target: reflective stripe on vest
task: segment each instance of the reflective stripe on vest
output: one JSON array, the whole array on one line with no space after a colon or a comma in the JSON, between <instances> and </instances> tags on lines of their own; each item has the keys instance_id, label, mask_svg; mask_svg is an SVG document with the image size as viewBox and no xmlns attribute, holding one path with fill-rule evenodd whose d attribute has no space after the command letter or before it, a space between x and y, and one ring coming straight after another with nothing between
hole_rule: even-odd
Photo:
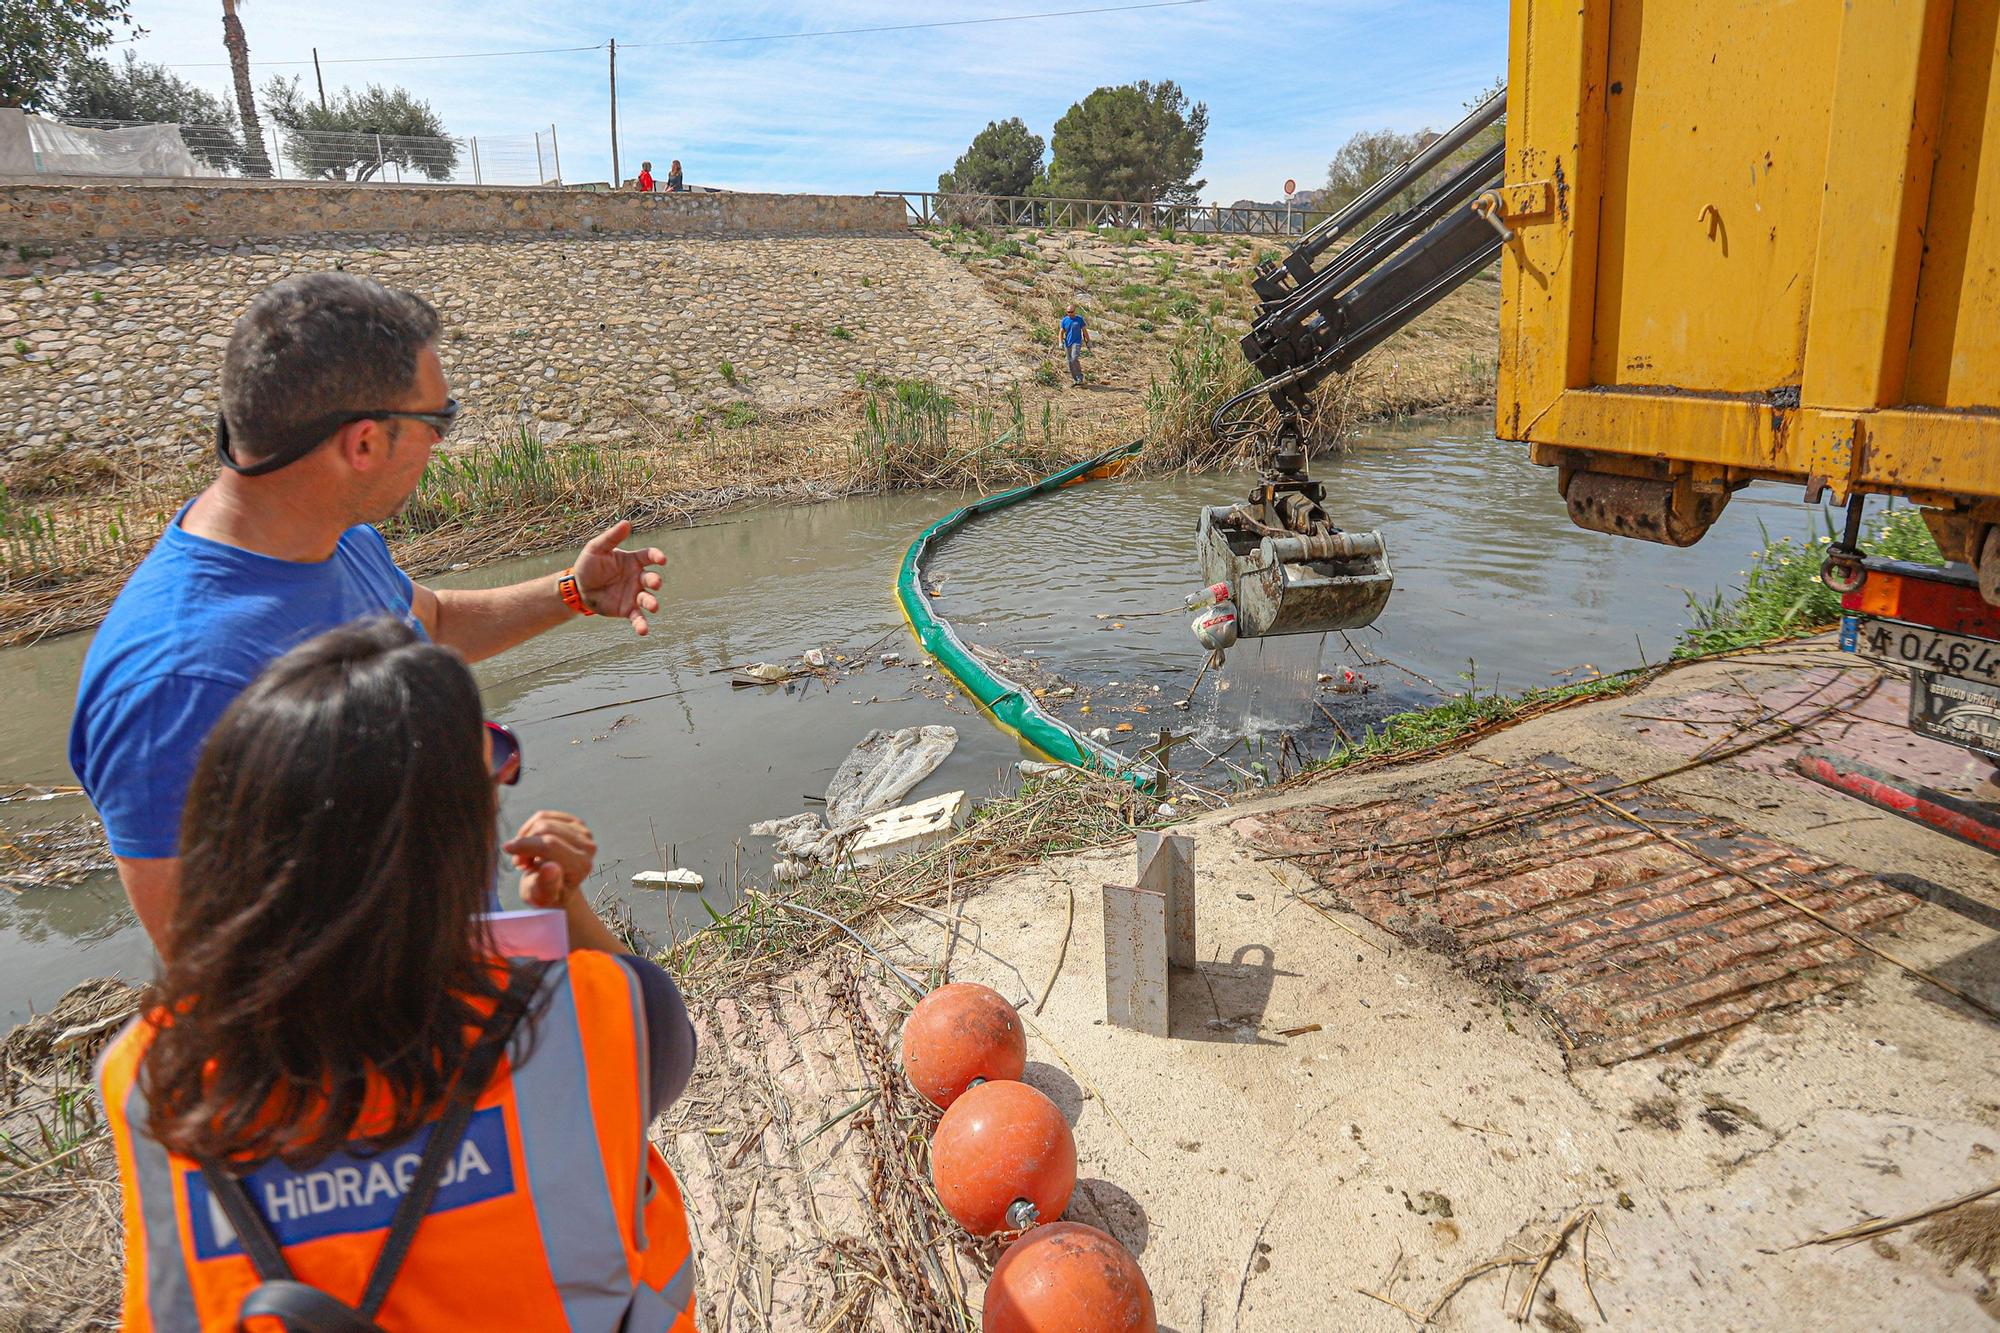
<instances>
[{"instance_id":1,"label":"reflective stripe on vest","mask_svg":"<svg viewBox=\"0 0 2000 1333\"><path fill-rule=\"evenodd\" d=\"M574 993L564 963L557 963L546 978L547 1006L535 1031L535 1048L524 1066L514 1074L514 1089L530 1189L543 1222L543 1241L572 1329L617 1329L634 1293L622 1237L610 1198L598 1183L606 1178L597 1136L575 1133L576 1109L591 1106Z\"/></svg>"},{"instance_id":2,"label":"reflective stripe on vest","mask_svg":"<svg viewBox=\"0 0 2000 1333\"><path fill-rule=\"evenodd\" d=\"M548 970L529 1057L490 1087L475 1118L492 1117L481 1133L468 1132L458 1204L448 1183L426 1221L495 1197L530 1209L495 1237L497 1253L519 1244L518 1228L531 1217L564 1320L571 1330L692 1333L693 1268L687 1226L676 1188L654 1189L645 1175L655 1161L667 1182L672 1176L645 1138L647 1090L644 1011L636 977L609 955L575 955ZM125 1183L140 1205L126 1216L146 1233L127 1237L128 1254L144 1250L145 1290L127 1283L128 1324L162 1330L200 1329L202 1310L213 1318L230 1282L243 1282L247 1268L232 1240L209 1222L205 1191L193 1163L170 1155L143 1131L149 1116L135 1073L148 1036L137 1023L106 1056L103 1076L116 1136L130 1157ZM347 1255L362 1273L374 1257L385 1223L378 1218L400 1157L421 1147L417 1139L373 1159L348 1158L305 1172L277 1174L250 1192L285 1246L360 1244ZM638 1139L637 1217L622 1225L615 1193L607 1189L606 1156L630 1136ZM616 1087L637 1056L638 1096L633 1105L597 1106L590 1092L593 1067ZM421 1226L397 1289L425 1282L425 1230ZM310 1249L292 1255L302 1278L311 1279ZM515 1181L509 1132L518 1143L521 1180ZM481 1307L477 1294L465 1292L468 1317ZM298 1200L295 1210L272 1206L273 1199ZM457 1306L457 1291L432 1292ZM384 1317L399 1305L393 1288ZM380 1190L355 1183L380 1177ZM516 1310L514 1326L530 1326Z\"/></svg>"},{"instance_id":3,"label":"reflective stripe on vest","mask_svg":"<svg viewBox=\"0 0 2000 1333\"><path fill-rule=\"evenodd\" d=\"M125 1097L123 1133L128 1140L135 1175L126 1187L138 1189L140 1210L148 1236L178 1237L173 1171L168 1156L144 1131L133 1129L149 1123L137 1078L133 1078ZM146 1258L146 1299L156 1327L166 1329L195 1329L199 1327L190 1281L178 1243L148 1246ZM127 1030L127 1040L134 1035L137 1023ZM128 1253L133 1238L127 1237Z\"/></svg>"}]
</instances>

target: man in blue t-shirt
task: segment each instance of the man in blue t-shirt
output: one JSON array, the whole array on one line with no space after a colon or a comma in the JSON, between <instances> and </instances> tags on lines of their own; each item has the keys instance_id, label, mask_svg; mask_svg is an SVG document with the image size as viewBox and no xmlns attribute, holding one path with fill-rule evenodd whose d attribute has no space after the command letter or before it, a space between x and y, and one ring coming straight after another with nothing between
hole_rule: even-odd
<instances>
[{"instance_id":1,"label":"man in blue t-shirt","mask_svg":"<svg viewBox=\"0 0 2000 1333\"><path fill-rule=\"evenodd\" d=\"M1077 313L1076 307L1073 303L1068 306L1060 324L1061 338L1066 353L1068 369L1072 380L1073 387L1083 387L1084 381L1081 360L1082 351L1089 345L1090 339L1085 319Z\"/></svg>"},{"instance_id":2,"label":"man in blue t-shirt","mask_svg":"<svg viewBox=\"0 0 2000 1333\"><path fill-rule=\"evenodd\" d=\"M430 591L399 570L375 525L400 511L457 414L436 352L439 317L422 298L355 275L324 273L288 277L261 294L238 322L224 356L216 450L222 468L214 482L184 507L117 596L85 659L70 739L70 763L103 821L122 882L156 948L164 945L179 882L177 855L182 808L202 742L225 709L270 661L323 630L375 613L410 617L434 640L477 662L580 614L614 614L646 634L645 612L657 612L661 550L618 550L631 525L621 522L592 540L565 574L496 589Z\"/></svg>"}]
</instances>

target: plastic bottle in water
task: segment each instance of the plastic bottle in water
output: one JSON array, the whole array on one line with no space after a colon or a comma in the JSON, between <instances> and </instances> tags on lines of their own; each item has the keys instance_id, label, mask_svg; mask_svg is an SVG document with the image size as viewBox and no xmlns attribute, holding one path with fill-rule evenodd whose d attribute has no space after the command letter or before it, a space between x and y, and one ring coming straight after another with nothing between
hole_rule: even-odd
<instances>
[{"instance_id":1,"label":"plastic bottle in water","mask_svg":"<svg viewBox=\"0 0 2000 1333\"><path fill-rule=\"evenodd\" d=\"M1195 611L1205 609L1217 603L1229 600L1231 595L1229 586L1222 582L1217 582L1188 595L1184 602L1184 610Z\"/></svg>"}]
</instances>

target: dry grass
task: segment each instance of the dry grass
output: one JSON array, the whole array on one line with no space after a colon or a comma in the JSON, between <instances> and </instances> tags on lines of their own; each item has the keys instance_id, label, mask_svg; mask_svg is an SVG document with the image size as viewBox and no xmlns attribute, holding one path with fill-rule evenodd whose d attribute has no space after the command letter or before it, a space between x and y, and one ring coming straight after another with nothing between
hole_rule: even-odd
<instances>
[{"instance_id":1,"label":"dry grass","mask_svg":"<svg viewBox=\"0 0 2000 1333\"><path fill-rule=\"evenodd\" d=\"M1939 1257L1948 1272L1963 1265L1970 1265L1989 1281L2000 1272L2000 1204L1980 1204L1951 1210L1931 1220L1915 1233L1915 1239Z\"/></svg>"},{"instance_id":2,"label":"dry grass","mask_svg":"<svg viewBox=\"0 0 2000 1333\"><path fill-rule=\"evenodd\" d=\"M787 904L801 904L856 930L905 909L939 902L962 886L1069 851L1113 843L1131 836L1151 813L1154 804L1128 785L1075 769L1025 782L1015 794L978 806L959 835L934 849L860 872L844 867L822 870L773 894L749 887L736 908L668 948L664 958L690 996L710 995L786 973L843 937L840 929L788 909Z\"/></svg>"},{"instance_id":3,"label":"dry grass","mask_svg":"<svg viewBox=\"0 0 2000 1333\"><path fill-rule=\"evenodd\" d=\"M122 1271L122 1221L114 1155L89 1070L96 1053L134 1013L139 992L119 981L87 981L64 997L52 1011L16 1028L0 1046L0 1333L32 1333L117 1327Z\"/></svg>"}]
</instances>

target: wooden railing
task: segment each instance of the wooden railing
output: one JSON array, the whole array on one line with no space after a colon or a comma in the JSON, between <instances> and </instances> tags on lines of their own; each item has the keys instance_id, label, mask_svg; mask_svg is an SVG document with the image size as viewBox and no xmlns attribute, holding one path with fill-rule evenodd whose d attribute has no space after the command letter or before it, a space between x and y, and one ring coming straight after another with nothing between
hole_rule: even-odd
<instances>
[{"instance_id":1,"label":"wooden railing","mask_svg":"<svg viewBox=\"0 0 2000 1333\"><path fill-rule=\"evenodd\" d=\"M881 190L876 195L901 198L913 226L973 225L977 226L1086 229L1115 228L1274 236L1299 235L1308 229L1310 214L1303 209L1007 196L951 192Z\"/></svg>"}]
</instances>

